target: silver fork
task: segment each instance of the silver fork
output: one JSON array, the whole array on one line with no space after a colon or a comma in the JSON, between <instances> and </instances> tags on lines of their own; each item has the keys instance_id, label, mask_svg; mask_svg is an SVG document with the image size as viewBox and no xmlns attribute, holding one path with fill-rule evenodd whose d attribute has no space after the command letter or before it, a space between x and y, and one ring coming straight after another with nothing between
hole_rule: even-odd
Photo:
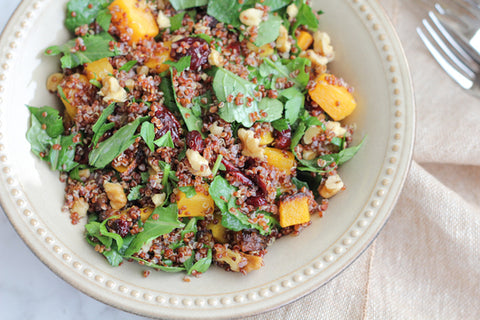
<instances>
[{"instance_id":1,"label":"silver fork","mask_svg":"<svg viewBox=\"0 0 480 320\"><path fill-rule=\"evenodd\" d=\"M448 75L463 88L475 96L480 98L480 66L464 48L464 44L457 40L457 36L449 32L440 21L438 17L434 12L430 11L427 19L422 20L423 27L417 27L417 32L424 43L428 50Z\"/></svg>"}]
</instances>

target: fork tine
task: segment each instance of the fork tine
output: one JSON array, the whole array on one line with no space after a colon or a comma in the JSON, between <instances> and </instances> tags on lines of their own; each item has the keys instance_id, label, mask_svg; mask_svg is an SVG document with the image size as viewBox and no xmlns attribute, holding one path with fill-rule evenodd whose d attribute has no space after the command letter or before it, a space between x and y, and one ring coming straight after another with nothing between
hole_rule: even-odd
<instances>
[{"instance_id":1,"label":"fork tine","mask_svg":"<svg viewBox=\"0 0 480 320\"><path fill-rule=\"evenodd\" d=\"M467 65L469 69L474 71L474 72L478 71L478 66L474 59L465 50L460 43L455 40L451 34L446 29L437 17L433 12L429 12L429 17L436 27L451 46L461 57L463 62Z\"/></svg>"},{"instance_id":2,"label":"fork tine","mask_svg":"<svg viewBox=\"0 0 480 320\"><path fill-rule=\"evenodd\" d=\"M421 39L424 43L428 50L448 75L463 88L467 90L471 89L474 85L474 81L468 78L456 69L451 65L431 42L428 38L424 33L421 28L417 28L416 30ZM425 24L427 22L424 20Z\"/></svg>"},{"instance_id":3,"label":"fork tine","mask_svg":"<svg viewBox=\"0 0 480 320\"><path fill-rule=\"evenodd\" d=\"M437 44L448 57L451 61L471 78L475 78L475 75L471 69L457 57L445 43L428 22L425 18L422 22L424 26L429 33L430 35Z\"/></svg>"}]
</instances>

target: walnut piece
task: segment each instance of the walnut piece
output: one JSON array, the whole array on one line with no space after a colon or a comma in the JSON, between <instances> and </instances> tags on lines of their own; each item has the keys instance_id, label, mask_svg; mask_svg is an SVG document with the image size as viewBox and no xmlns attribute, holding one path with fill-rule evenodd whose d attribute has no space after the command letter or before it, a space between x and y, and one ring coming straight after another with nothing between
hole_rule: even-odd
<instances>
[{"instance_id":1,"label":"walnut piece","mask_svg":"<svg viewBox=\"0 0 480 320\"><path fill-rule=\"evenodd\" d=\"M103 185L111 206L114 210L118 210L124 207L127 203L127 198L124 191L122 186L118 183L114 183L106 182Z\"/></svg>"},{"instance_id":2,"label":"walnut piece","mask_svg":"<svg viewBox=\"0 0 480 320\"><path fill-rule=\"evenodd\" d=\"M206 177L211 176L212 172L209 166L209 162L202 156L200 154L198 151L190 149L189 148L186 152L186 156L192 168L192 173L197 176Z\"/></svg>"},{"instance_id":3,"label":"walnut piece","mask_svg":"<svg viewBox=\"0 0 480 320\"><path fill-rule=\"evenodd\" d=\"M238 130L238 136L242 143L243 147L242 153L243 155L263 160L265 157L264 153L265 149L260 146L260 139L254 137L254 132L242 128Z\"/></svg>"}]
</instances>

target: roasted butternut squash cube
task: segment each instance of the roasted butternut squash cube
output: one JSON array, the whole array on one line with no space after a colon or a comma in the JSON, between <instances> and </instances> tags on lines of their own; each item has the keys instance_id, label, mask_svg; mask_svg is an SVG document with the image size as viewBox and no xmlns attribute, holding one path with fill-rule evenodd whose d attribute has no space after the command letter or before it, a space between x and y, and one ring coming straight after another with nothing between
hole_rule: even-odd
<instances>
[{"instance_id":1,"label":"roasted butternut squash cube","mask_svg":"<svg viewBox=\"0 0 480 320\"><path fill-rule=\"evenodd\" d=\"M102 58L102 59L89 63L86 64L85 69L86 74L88 79L91 80L97 80L101 82L103 78L109 75L112 75L114 71L113 67L110 63L108 58Z\"/></svg>"},{"instance_id":2,"label":"roasted butternut squash cube","mask_svg":"<svg viewBox=\"0 0 480 320\"><path fill-rule=\"evenodd\" d=\"M146 208L141 208L140 211L141 221L144 222L148 219L153 212L154 210L154 208L150 207L144 207Z\"/></svg>"},{"instance_id":3,"label":"roasted butternut squash cube","mask_svg":"<svg viewBox=\"0 0 480 320\"><path fill-rule=\"evenodd\" d=\"M93 86L85 75L76 73L68 77L68 85L62 86L61 84L61 89L63 96L60 92L60 97L66 109L66 112L70 118L70 119L74 119L77 112L78 107L84 94L84 90L89 88Z\"/></svg>"},{"instance_id":4,"label":"roasted butternut squash cube","mask_svg":"<svg viewBox=\"0 0 480 320\"><path fill-rule=\"evenodd\" d=\"M112 24L120 31L121 35L129 38L129 43L132 44L136 43L143 39L155 37L159 32L158 26L154 16L150 9L149 9L145 0L115 0L110 4L109 9L112 15Z\"/></svg>"},{"instance_id":5,"label":"roasted butternut squash cube","mask_svg":"<svg viewBox=\"0 0 480 320\"><path fill-rule=\"evenodd\" d=\"M298 193L293 195L288 196L280 201L279 210L279 220L280 226L284 228L289 226L306 223L310 221L310 215L307 195L302 193Z\"/></svg>"},{"instance_id":6,"label":"roasted butternut squash cube","mask_svg":"<svg viewBox=\"0 0 480 320\"><path fill-rule=\"evenodd\" d=\"M180 191L177 196L177 204L179 212L179 217L189 217L204 216L210 213L213 213L214 207L214 202L212 198L208 193L208 187L206 184L204 188L206 193L197 192L192 198L188 198L184 192Z\"/></svg>"},{"instance_id":7,"label":"roasted butternut squash cube","mask_svg":"<svg viewBox=\"0 0 480 320\"><path fill-rule=\"evenodd\" d=\"M307 50L313 43L313 37L309 32L305 31L300 31L300 33L297 38L297 44L300 48L303 51Z\"/></svg>"},{"instance_id":8,"label":"roasted butternut squash cube","mask_svg":"<svg viewBox=\"0 0 480 320\"><path fill-rule=\"evenodd\" d=\"M271 144L274 140L274 138L272 134L272 132L268 131L263 131L260 137L260 145L263 146Z\"/></svg>"},{"instance_id":9,"label":"roasted butternut squash cube","mask_svg":"<svg viewBox=\"0 0 480 320\"><path fill-rule=\"evenodd\" d=\"M161 73L169 69L169 65L164 63L168 60L170 60L171 42L164 42L162 46L158 48L154 51L153 55L146 60L145 65L150 69L158 73Z\"/></svg>"},{"instance_id":10,"label":"roasted butternut squash cube","mask_svg":"<svg viewBox=\"0 0 480 320\"><path fill-rule=\"evenodd\" d=\"M254 43L250 42L247 42L247 48L250 50L255 52L259 54L260 57L267 57L271 56L274 52L274 51L273 47L269 44L266 44L260 47L257 47Z\"/></svg>"},{"instance_id":11,"label":"roasted butternut squash cube","mask_svg":"<svg viewBox=\"0 0 480 320\"><path fill-rule=\"evenodd\" d=\"M222 243L226 243L227 242L226 235L226 228L221 224L221 220L222 221L220 216L216 217L216 223L211 223L207 225L207 227L212 233L213 238L218 242Z\"/></svg>"},{"instance_id":12,"label":"roasted butternut squash cube","mask_svg":"<svg viewBox=\"0 0 480 320\"><path fill-rule=\"evenodd\" d=\"M266 162L271 165L284 172L288 174L295 168L296 164L295 158L292 152L275 148L266 147L264 153Z\"/></svg>"},{"instance_id":13,"label":"roasted butternut squash cube","mask_svg":"<svg viewBox=\"0 0 480 320\"><path fill-rule=\"evenodd\" d=\"M334 121L339 121L350 115L355 109L357 104L352 94L346 86L333 75L329 74L322 74L317 78L315 87L309 91L311 97Z\"/></svg>"}]
</instances>

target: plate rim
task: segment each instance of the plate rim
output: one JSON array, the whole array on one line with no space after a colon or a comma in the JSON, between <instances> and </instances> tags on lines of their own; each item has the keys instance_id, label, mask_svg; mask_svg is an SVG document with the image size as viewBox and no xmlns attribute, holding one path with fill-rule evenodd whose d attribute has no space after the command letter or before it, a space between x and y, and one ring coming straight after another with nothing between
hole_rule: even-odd
<instances>
[{"instance_id":1,"label":"plate rim","mask_svg":"<svg viewBox=\"0 0 480 320\"><path fill-rule=\"evenodd\" d=\"M411 127L403 139L401 170L398 165L395 173L402 176L395 180L395 192L393 198L389 200L389 208L385 209L388 213L383 216L381 221L375 221L375 229L368 233L368 238L355 248L355 253L343 263L342 267L337 270L320 285L314 284L305 290L298 292L286 301L278 301L261 310L256 309L248 310L244 313L236 313L234 317L242 317L267 312L278 308L286 304L294 302L326 284L340 274L362 254L374 240L389 218L399 197L412 163L415 134L415 101L412 78L405 53L394 27L381 5L374 0L343 0L354 5L375 11L375 17L381 21L381 27L385 28L386 36L394 48L395 60L400 63L402 85L405 92L403 93L405 109L410 112L408 120ZM110 290L103 285L103 290L93 290L92 286L93 282L85 285L78 279L78 273L72 268L65 268L59 255L51 251L42 252L45 248L45 244L37 241L33 233L24 232L28 228L26 220L20 217L22 212L24 218L29 218L33 212L28 213L28 209L20 210L19 200L15 201L12 186L4 179L0 179L0 202L8 219L16 231L32 252L49 268L61 278L74 287L97 300L128 312L153 317L165 316L171 318L198 318L196 317L171 313L157 314L140 312L139 308L134 308L122 303L122 297L118 295L110 297L102 293ZM21 24L23 16L28 16L30 6L37 10L45 0L22 0L8 21L0 37L0 44L7 44L7 38L15 38L14 32L15 26ZM211 319L223 318L217 311L214 315L207 315ZM0 151L0 167L9 162L2 159ZM7 69L3 67L4 57L0 55L0 68ZM28 222L33 226L35 219L31 218ZM4 170L1 174L3 178L8 173ZM5 47L0 53L9 52ZM220 310L220 309L206 311L211 312ZM228 308L228 304L220 303ZM368 3L367 7L361 3ZM60 264L54 261L60 260Z\"/></svg>"}]
</instances>

